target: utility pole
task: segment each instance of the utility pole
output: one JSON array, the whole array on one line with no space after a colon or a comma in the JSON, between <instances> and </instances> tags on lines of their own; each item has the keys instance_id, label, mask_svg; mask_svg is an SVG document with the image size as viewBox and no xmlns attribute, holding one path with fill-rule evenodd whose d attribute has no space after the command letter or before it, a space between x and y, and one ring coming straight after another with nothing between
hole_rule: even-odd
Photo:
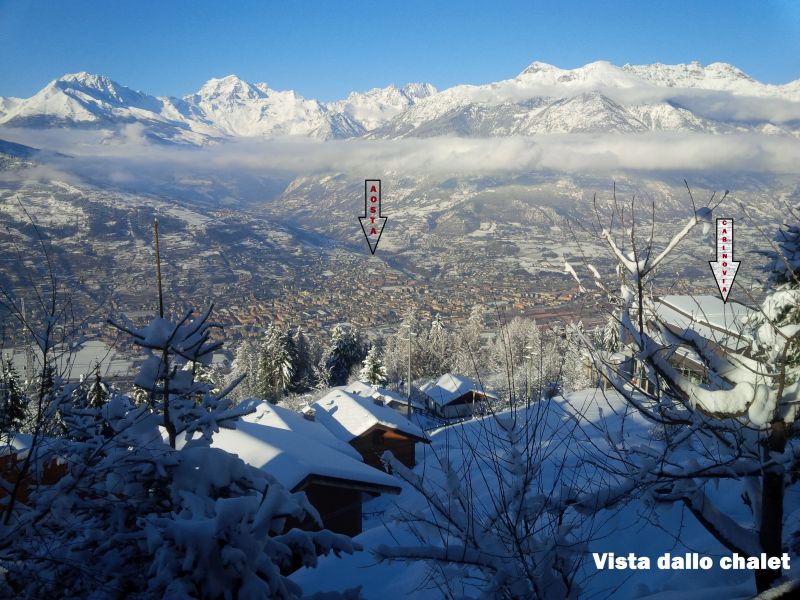
<instances>
[{"instance_id":1,"label":"utility pole","mask_svg":"<svg viewBox=\"0 0 800 600\"><path fill-rule=\"evenodd\" d=\"M402 325L408 328L408 348L407 381L406 385L407 391L407 406L408 416L410 417L412 408L411 403L411 388L412 366L412 336L417 334L412 333L410 325Z\"/></svg>"},{"instance_id":2,"label":"utility pole","mask_svg":"<svg viewBox=\"0 0 800 600\"><path fill-rule=\"evenodd\" d=\"M530 409L531 389L531 370L532 348L530 345L526 345L525 350L526 352L524 356L526 368L526 408Z\"/></svg>"}]
</instances>

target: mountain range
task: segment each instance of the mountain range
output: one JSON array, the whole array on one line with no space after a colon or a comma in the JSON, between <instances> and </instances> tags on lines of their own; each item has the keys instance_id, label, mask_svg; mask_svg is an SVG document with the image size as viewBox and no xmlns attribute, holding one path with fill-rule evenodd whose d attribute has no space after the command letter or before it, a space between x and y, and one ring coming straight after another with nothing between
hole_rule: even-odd
<instances>
[{"instance_id":1,"label":"mountain range","mask_svg":"<svg viewBox=\"0 0 800 600\"><path fill-rule=\"evenodd\" d=\"M800 137L800 79L783 85L762 84L729 64L627 65L620 67L601 61L570 70L535 61L514 78L482 85L459 85L440 91L425 83L377 88L330 103L307 99L293 91L276 91L264 83L249 83L233 75L207 81L196 93L180 98L151 95L128 88L104 76L83 72L61 76L28 99L0 97L0 126L28 128L68 127L108 130L112 135L133 124L140 128L143 135L153 141L203 145L231 138L298 136L322 139L432 137L438 136L495 137L583 132L633 133L655 131L723 133L750 132Z\"/></svg>"}]
</instances>

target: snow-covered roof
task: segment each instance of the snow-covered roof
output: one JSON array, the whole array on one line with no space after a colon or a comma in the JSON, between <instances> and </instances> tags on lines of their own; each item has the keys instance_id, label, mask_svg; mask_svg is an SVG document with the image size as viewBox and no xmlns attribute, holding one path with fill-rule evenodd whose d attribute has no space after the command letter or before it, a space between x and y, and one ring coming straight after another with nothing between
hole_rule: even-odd
<instances>
[{"instance_id":1,"label":"snow-covered roof","mask_svg":"<svg viewBox=\"0 0 800 600\"><path fill-rule=\"evenodd\" d=\"M327 427L339 439L349 442L378 425L423 440L427 439L421 428L407 419L397 411L387 406L376 404L373 400L345 390L341 388L335 388L312 405L316 410L316 419Z\"/></svg>"},{"instance_id":2,"label":"snow-covered roof","mask_svg":"<svg viewBox=\"0 0 800 600\"><path fill-rule=\"evenodd\" d=\"M392 476L367 465L348 454L341 452L313 437L285 428L272 426L250 420L238 420L233 429L220 429L213 437L212 446L237 455L247 463L272 475L285 487L291 490L310 477L331 478L370 488L378 487L388 491L400 491L397 482Z\"/></svg>"},{"instance_id":3,"label":"snow-covered roof","mask_svg":"<svg viewBox=\"0 0 800 600\"><path fill-rule=\"evenodd\" d=\"M706 295L695 296L685 295L667 295L662 297L655 304L656 317L662 322L682 330L691 329L707 339L733 350L741 350L749 345L746 320L754 313L751 309L739 303L733 302L724 303L719 297Z\"/></svg>"},{"instance_id":4,"label":"snow-covered roof","mask_svg":"<svg viewBox=\"0 0 800 600\"><path fill-rule=\"evenodd\" d=\"M493 395L483 390L482 386L466 377L450 373L446 373L434 381L429 382L423 385L420 390L433 400L438 406L444 406L469 392L474 391L489 397L494 397Z\"/></svg>"},{"instance_id":5,"label":"snow-covered roof","mask_svg":"<svg viewBox=\"0 0 800 600\"><path fill-rule=\"evenodd\" d=\"M338 451L349 455L357 460L362 461L361 455L350 445L332 434L329 429L319 422L307 419L302 414L287 408L270 404L262 400L250 400L244 402L254 408L254 412L245 415L242 420L291 431L307 436Z\"/></svg>"},{"instance_id":6,"label":"snow-covered roof","mask_svg":"<svg viewBox=\"0 0 800 600\"><path fill-rule=\"evenodd\" d=\"M398 393L380 386L376 386L360 381L355 381L339 388L351 393L353 393L364 398L374 398L376 397L383 398L385 402L396 402L404 405L408 404L408 398ZM412 398L411 402L412 406L419 408L425 408L425 406L418 401Z\"/></svg>"}]
</instances>

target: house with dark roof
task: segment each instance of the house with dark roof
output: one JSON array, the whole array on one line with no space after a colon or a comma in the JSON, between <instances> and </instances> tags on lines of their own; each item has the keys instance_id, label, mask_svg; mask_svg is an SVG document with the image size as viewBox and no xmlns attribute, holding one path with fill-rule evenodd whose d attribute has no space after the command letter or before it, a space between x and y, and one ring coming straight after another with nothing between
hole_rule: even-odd
<instances>
[{"instance_id":1,"label":"house with dark roof","mask_svg":"<svg viewBox=\"0 0 800 600\"><path fill-rule=\"evenodd\" d=\"M350 445L358 451L367 465L382 469L381 455L386 451L391 451L398 460L408 467L412 467L416 465L415 454L417 443L430 443L422 429L397 411L387 406L381 396L366 398L355 393L346 391L344 387L334 388L313 405L317 421L327 427L334 436Z\"/></svg>"}]
</instances>

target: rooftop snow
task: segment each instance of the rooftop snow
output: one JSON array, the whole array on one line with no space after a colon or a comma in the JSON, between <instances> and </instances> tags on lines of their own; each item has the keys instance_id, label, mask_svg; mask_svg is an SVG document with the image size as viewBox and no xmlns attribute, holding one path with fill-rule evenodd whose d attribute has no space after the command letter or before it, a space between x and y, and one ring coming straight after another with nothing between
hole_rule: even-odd
<instances>
[{"instance_id":1,"label":"rooftop snow","mask_svg":"<svg viewBox=\"0 0 800 600\"><path fill-rule=\"evenodd\" d=\"M272 475L286 488L292 490L310 476L328 477L349 481L357 484L398 489L397 481L389 475L367 465L319 440L286 428L269 426L258 422L239 420L233 429L222 429L213 436L212 446L237 455L247 463Z\"/></svg>"},{"instance_id":2,"label":"rooftop snow","mask_svg":"<svg viewBox=\"0 0 800 600\"><path fill-rule=\"evenodd\" d=\"M483 390L482 386L468 378L456 374L446 373L434 382L428 382L419 389L432 399L438 406L444 406L455 400L461 396L471 391L475 391L487 396L492 395Z\"/></svg>"},{"instance_id":3,"label":"rooftop snow","mask_svg":"<svg viewBox=\"0 0 800 600\"><path fill-rule=\"evenodd\" d=\"M341 388L335 388L312 405L316 410L316 419L323 424L336 436L344 441L349 442L377 425L409 435L423 440L427 438L422 429L393 409L386 406L377 404L371 399L366 398L356 393L348 392Z\"/></svg>"},{"instance_id":4,"label":"rooftop snow","mask_svg":"<svg viewBox=\"0 0 800 600\"><path fill-rule=\"evenodd\" d=\"M750 344L746 336L746 320L754 312L744 305L734 302L724 303L720 298L713 296L666 295L660 298L655 307L657 316L663 323L683 329L692 329L707 339L737 351Z\"/></svg>"},{"instance_id":5,"label":"rooftop snow","mask_svg":"<svg viewBox=\"0 0 800 600\"><path fill-rule=\"evenodd\" d=\"M409 401L406 397L398 393L379 386L374 386L360 381L356 381L340 387L345 391L362 397L371 399L377 396L383 398L385 402L393 401L400 404L407 405ZM418 408L426 408L425 405L416 400L412 399L411 405Z\"/></svg>"},{"instance_id":6,"label":"rooftop snow","mask_svg":"<svg viewBox=\"0 0 800 600\"><path fill-rule=\"evenodd\" d=\"M272 405L263 401L252 400L246 403L253 404L255 411L243 417L242 420L285 430L293 431L313 439L338 451L348 455L361 462L362 458L355 448L336 437L321 423L307 419L302 414L280 406Z\"/></svg>"}]
</instances>

